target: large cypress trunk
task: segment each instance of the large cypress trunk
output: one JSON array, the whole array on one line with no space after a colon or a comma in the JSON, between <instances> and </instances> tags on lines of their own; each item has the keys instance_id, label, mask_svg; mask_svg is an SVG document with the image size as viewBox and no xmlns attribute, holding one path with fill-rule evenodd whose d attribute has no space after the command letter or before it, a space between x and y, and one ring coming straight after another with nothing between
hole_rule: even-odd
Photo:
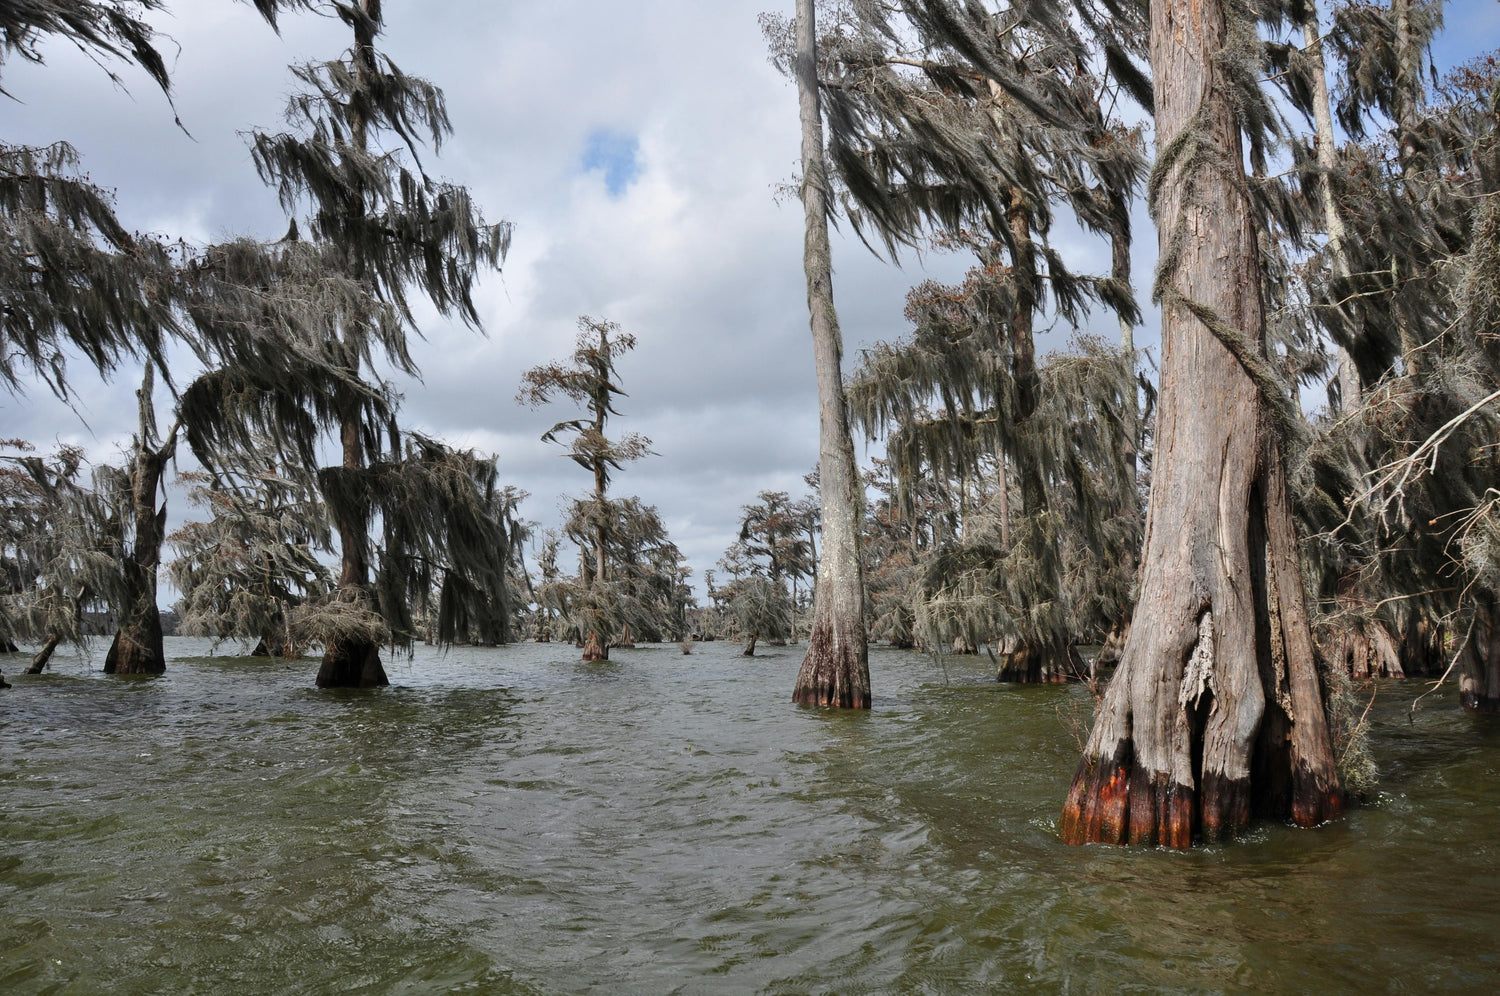
<instances>
[{"instance_id":1,"label":"large cypress trunk","mask_svg":"<svg viewBox=\"0 0 1500 996\"><path fill-rule=\"evenodd\" d=\"M841 339L834 307L827 222L827 183L817 76L814 0L798 0L796 72L802 130L803 196L806 224L804 260L820 409L820 492L824 542L818 562L812 624L807 649L794 690L794 703L847 708L869 708L870 692L860 541L861 499L841 370Z\"/></svg>"},{"instance_id":2,"label":"large cypress trunk","mask_svg":"<svg viewBox=\"0 0 1500 996\"><path fill-rule=\"evenodd\" d=\"M1343 806L1308 621L1281 446L1270 422L1268 401L1247 370L1265 350L1256 234L1245 185L1240 134L1228 92L1233 85L1213 68L1228 38L1225 11L1216 0L1166 0L1152 5L1152 54L1160 160L1171 169L1155 207L1163 262L1163 356L1158 431L1138 604L1118 669L1110 683L1062 814L1064 841L1154 844L1188 848L1197 832L1214 839L1244 827L1254 815L1283 817L1309 827L1339 814ZM1172 158L1187 128L1203 146ZM1238 359L1225 342L1237 330L1239 348L1254 351ZM1222 321L1216 335L1203 319Z\"/></svg>"}]
</instances>

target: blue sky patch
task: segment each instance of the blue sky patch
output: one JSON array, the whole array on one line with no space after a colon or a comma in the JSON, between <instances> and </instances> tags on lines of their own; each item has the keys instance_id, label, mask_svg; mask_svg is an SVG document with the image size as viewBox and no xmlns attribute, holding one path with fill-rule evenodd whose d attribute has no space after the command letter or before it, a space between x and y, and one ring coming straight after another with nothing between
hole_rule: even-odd
<instances>
[{"instance_id":1,"label":"blue sky patch","mask_svg":"<svg viewBox=\"0 0 1500 996\"><path fill-rule=\"evenodd\" d=\"M635 135L603 128L592 131L586 138L582 159L583 167L586 172L602 172L607 192L613 197L618 197L642 173L638 159L639 141Z\"/></svg>"}]
</instances>

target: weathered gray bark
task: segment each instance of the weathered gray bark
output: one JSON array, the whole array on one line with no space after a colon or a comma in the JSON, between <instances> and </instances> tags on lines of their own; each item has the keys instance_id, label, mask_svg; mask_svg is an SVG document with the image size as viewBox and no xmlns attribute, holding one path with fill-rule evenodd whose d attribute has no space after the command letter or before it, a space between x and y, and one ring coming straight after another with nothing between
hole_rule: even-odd
<instances>
[{"instance_id":1,"label":"weathered gray bark","mask_svg":"<svg viewBox=\"0 0 1500 996\"><path fill-rule=\"evenodd\" d=\"M792 700L798 704L866 709L871 705L860 530L862 501L842 377L841 340L833 298L827 218L828 192L816 64L815 0L797 0L796 72L802 133L803 199L806 223L804 258L820 413L820 450L819 467L823 547L818 562L812 626Z\"/></svg>"},{"instance_id":2,"label":"weathered gray bark","mask_svg":"<svg viewBox=\"0 0 1500 996\"><path fill-rule=\"evenodd\" d=\"M1215 60L1226 44L1227 26L1220 0L1166 0L1152 5L1152 51L1159 150L1167 150L1189 128L1208 153L1178 158L1155 206L1163 261L1163 356L1158 430L1139 599L1119 667L1110 682L1062 815L1064 841L1190 845L1198 831L1211 838L1231 834L1257 815L1287 817L1312 826L1343 811L1309 626L1281 447L1268 417L1268 404L1243 364L1194 312L1209 309L1263 355L1265 350L1257 239L1245 185L1241 139L1227 80L1215 80Z\"/></svg>"},{"instance_id":3,"label":"weathered gray bark","mask_svg":"<svg viewBox=\"0 0 1500 996\"><path fill-rule=\"evenodd\" d=\"M154 384L153 369L148 362L141 388L137 392L140 425L135 460L130 477L132 514L134 521L134 542L122 565L125 596L119 627L105 658L104 673L128 675L165 673L166 667L160 616L157 601L157 578L161 547L165 537L166 507L156 505L163 473L175 450L178 429L175 424L160 447L154 446L152 397Z\"/></svg>"}]
</instances>

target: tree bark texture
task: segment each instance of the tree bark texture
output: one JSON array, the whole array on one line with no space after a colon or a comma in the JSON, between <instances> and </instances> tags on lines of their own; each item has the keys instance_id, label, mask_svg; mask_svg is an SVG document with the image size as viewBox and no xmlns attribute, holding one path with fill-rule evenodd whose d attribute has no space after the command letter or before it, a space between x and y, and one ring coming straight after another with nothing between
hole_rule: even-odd
<instances>
[{"instance_id":1,"label":"tree bark texture","mask_svg":"<svg viewBox=\"0 0 1500 996\"><path fill-rule=\"evenodd\" d=\"M1086 680L1090 671L1075 647L1065 639L1060 639L1045 647L1023 642L1004 655L997 676L999 682L1026 684L1063 683L1072 680Z\"/></svg>"},{"instance_id":2,"label":"tree bark texture","mask_svg":"<svg viewBox=\"0 0 1500 996\"><path fill-rule=\"evenodd\" d=\"M389 681L380 660L378 643L366 639L334 638L327 643L316 681L319 688L366 688L388 686ZM340 588L363 591L368 590L368 535L370 514L368 504L361 503L360 508L347 510L335 517L340 540L341 563ZM341 406L342 467L353 476L364 473L365 462L357 400L348 395Z\"/></svg>"},{"instance_id":3,"label":"tree bark texture","mask_svg":"<svg viewBox=\"0 0 1500 996\"><path fill-rule=\"evenodd\" d=\"M1163 262L1163 355L1158 432L1138 603L1119 667L1108 688L1062 814L1064 841L1190 846L1197 832L1211 839L1235 833L1257 815L1286 818L1308 827L1340 814L1343 805L1306 610L1283 454L1263 399L1245 364L1203 320L1210 310L1264 356L1264 331L1256 234L1246 191L1240 133L1227 87L1212 68L1229 32L1218 0L1165 0L1152 5L1151 61L1155 79L1159 167L1171 169L1155 207Z\"/></svg>"},{"instance_id":4,"label":"tree bark texture","mask_svg":"<svg viewBox=\"0 0 1500 996\"><path fill-rule=\"evenodd\" d=\"M1332 671L1345 673L1353 680L1365 680L1371 678L1405 678L1399 651L1394 641L1383 625L1376 621L1363 626L1348 624L1339 625L1321 649Z\"/></svg>"},{"instance_id":5,"label":"tree bark texture","mask_svg":"<svg viewBox=\"0 0 1500 996\"><path fill-rule=\"evenodd\" d=\"M754 657L758 639L758 633L751 633L741 656Z\"/></svg>"},{"instance_id":6,"label":"tree bark texture","mask_svg":"<svg viewBox=\"0 0 1500 996\"><path fill-rule=\"evenodd\" d=\"M1477 610L1477 618L1468 639L1460 652L1460 705L1466 711L1485 713L1500 713L1500 622L1494 609L1486 607Z\"/></svg>"},{"instance_id":7,"label":"tree bark texture","mask_svg":"<svg viewBox=\"0 0 1500 996\"><path fill-rule=\"evenodd\" d=\"M827 182L816 61L815 0L797 0L796 70L802 136L803 198L806 218L804 260L820 412L820 451L819 466L823 546L818 561L811 632L792 698L794 703L845 708L869 708L871 699L862 571L860 486L842 378L841 337L834 306L827 218Z\"/></svg>"},{"instance_id":8,"label":"tree bark texture","mask_svg":"<svg viewBox=\"0 0 1500 996\"><path fill-rule=\"evenodd\" d=\"M164 541L167 511L165 505L158 508L157 499L165 466L175 452L177 428L173 427L161 448L152 448L152 417L153 369L148 362L143 384L137 394L140 411L140 431L131 478L131 507L134 520L134 542L122 565L125 596L119 627L105 659L104 673L124 675L160 674L166 671L162 629L157 601L157 578L161 547Z\"/></svg>"},{"instance_id":9,"label":"tree bark texture","mask_svg":"<svg viewBox=\"0 0 1500 996\"><path fill-rule=\"evenodd\" d=\"M586 641L583 647L583 660L588 661L608 660L608 649L607 642L601 641L596 631L590 630Z\"/></svg>"}]
</instances>

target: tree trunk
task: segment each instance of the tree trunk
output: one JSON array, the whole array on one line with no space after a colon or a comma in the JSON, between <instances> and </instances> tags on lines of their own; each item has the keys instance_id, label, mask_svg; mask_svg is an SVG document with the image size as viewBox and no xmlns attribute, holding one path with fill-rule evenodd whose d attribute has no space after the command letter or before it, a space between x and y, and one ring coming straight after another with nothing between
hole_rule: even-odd
<instances>
[{"instance_id":1,"label":"tree trunk","mask_svg":"<svg viewBox=\"0 0 1500 996\"><path fill-rule=\"evenodd\" d=\"M1347 674L1353 680L1364 680L1372 678L1391 678L1400 679L1406 677L1395 642L1382 624L1377 620L1360 625L1340 623L1326 639L1322 653L1331 671Z\"/></svg>"},{"instance_id":2,"label":"tree trunk","mask_svg":"<svg viewBox=\"0 0 1500 996\"><path fill-rule=\"evenodd\" d=\"M845 708L869 708L871 699L861 557L861 495L841 371L842 343L834 307L827 219L827 182L817 75L814 0L797 0L797 47L796 66L802 131L803 197L806 221L804 261L820 410L820 451L819 468L823 547L818 563L811 631L793 694L794 703Z\"/></svg>"},{"instance_id":3,"label":"tree trunk","mask_svg":"<svg viewBox=\"0 0 1500 996\"><path fill-rule=\"evenodd\" d=\"M325 649L325 653L316 681L317 686L323 688L366 688L387 686L389 682L379 657L379 646L371 641L359 640L332 641Z\"/></svg>"},{"instance_id":4,"label":"tree trunk","mask_svg":"<svg viewBox=\"0 0 1500 996\"><path fill-rule=\"evenodd\" d=\"M601 641L596 631L590 630L586 641L583 647L583 660L588 661L609 660L607 643Z\"/></svg>"},{"instance_id":5,"label":"tree trunk","mask_svg":"<svg viewBox=\"0 0 1500 996\"><path fill-rule=\"evenodd\" d=\"M328 641L316 681L317 687L381 687L390 684L379 658L379 645L369 639L335 639ZM371 516L368 501L361 500L359 505L336 516L342 563L340 587L366 594L369 582L368 533ZM343 470L352 478L365 472L365 460L362 440L360 401L346 388L338 402ZM381 0L358 0L369 21L353 23L355 39L354 51L355 73L367 87L371 84L369 77L377 72L374 39L383 21ZM368 121L358 108L350 115L351 141L362 151L368 146ZM347 341L344 347L349 368L358 371L361 362L356 349ZM364 279L363 261L355 254L355 278ZM363 190L356 196L359 211L365 210Z\"/></svg>"},{"instance_id":6,"label":"tree trunk","mask_svg":"<svg viewBox=\"0 0 1500 996\"><path fill-rule=\"evenodd\" d=\"M316 680L317 688L386 687L389 681L379 657L379 645L371 640L359 638L335 638L328 641ZM361 500L357 507L346 508L336 515L336 524L340 539L341 565L340 588L366 593L368 586L368 535L370 515L368 503ZM342 468L351 478L364 473L365 462L357 400L347 392L341 407Z\"/></svg>"},{"instance_id":7,"label":"tree trunk","mask_svg":"<svg viewBox=\"0 0 1500 996\"><path fill-rule=\"evenodd\" d=\"M1500 631L1495 610L1489 607L1477 609L1477 617L1469 638L1460 653L1460 705L1466 711L1485 713L1500 713Z\"/></svg>"},{"instance_id":8,"label":"tree trunk","mask_svg":"<svg viewBox=\"0 0 1500 996\"><path fill-rule=\"evenodd\" d=\"M42 674L62 639L61 634L52 634L45 645L34 657L25 673L29 675L38 675Z\"/></svg>"},{"instance_id":9,"label":"tree trunk","mask_svg":"<svg viewBox=\"0 0 1500 996\"><path fill-rule=\"evenodd\" d=\"M1156 206L1163 271L1163 352L1157 448L1149 504L1140 595L1122 660L1106 692L1062 814L1062 837L1068 843L1103 842L1190 846L1197 830L1210 839L1232 834L1258 815L1287 818L1309 827L1341 813L1343 805L1311 639L1281 447L1269 423L1268 401L1226 343L1200 319L1212 312L1263 357L1265 348L1256 234L1246 193L1241 142L1228 79L1212 80L1228 32L1219 0L1165 0L1151 6L1158 150L1176 150L1184 129L1192 129L1203 150L1157 161L1171 170Z\"/></svg>"},{"instance_id":10,"label":"tree trunk","mask_svg":"<svg viewBox=\"0 0 1500 996\"><path fill-rule=\"evenodd\" d=\"M20 652L18 646L8 639L0 639L0 654L14 654Z\"/></svg>"},{"instance_id":11,"label":"tree trunk","mask_svg":"<svg viewBox=\"0 0 1500 996\"><path fill-rule=\"evenodd\" d=\"M999 682L1025 684L1062 683L1071 680L1085 680L1089 674L1088 668L1075 646L1065 640L1058 640L1053 646L1039 648L1031 644L1023 643L1005 654L997 675Z\"/></svg>"},{"instance_id":12,"label":"tree trunk","mask_svg":"<svg viewBox=\"0 0 1500 996\"><path fill-rule=\"evenodd\" d=\"M105 660L104 673L125 675L160 674L166 671L162 629L157 601L157 577L161 547L165 537L167 509L156 505L165 466L175 451L177 427L173 426L161 448L153 448L154 424L153 400L154 369L148 361L141 387L137 393L140 416L135 461L130 481L134 537L133 546L122 564L125 596L119 627Z\"/></svg>"},{"instance_id":13,"label":"tree trunk","mask_svg":"<svg viewBox=\"0 0 1500 996\"><path fill-rule=\"evenodd\" d=\"M752 632L741 656L751 657L755 656L755 650L758 639L758 633Z\"/></svg>"}]
</instances>

